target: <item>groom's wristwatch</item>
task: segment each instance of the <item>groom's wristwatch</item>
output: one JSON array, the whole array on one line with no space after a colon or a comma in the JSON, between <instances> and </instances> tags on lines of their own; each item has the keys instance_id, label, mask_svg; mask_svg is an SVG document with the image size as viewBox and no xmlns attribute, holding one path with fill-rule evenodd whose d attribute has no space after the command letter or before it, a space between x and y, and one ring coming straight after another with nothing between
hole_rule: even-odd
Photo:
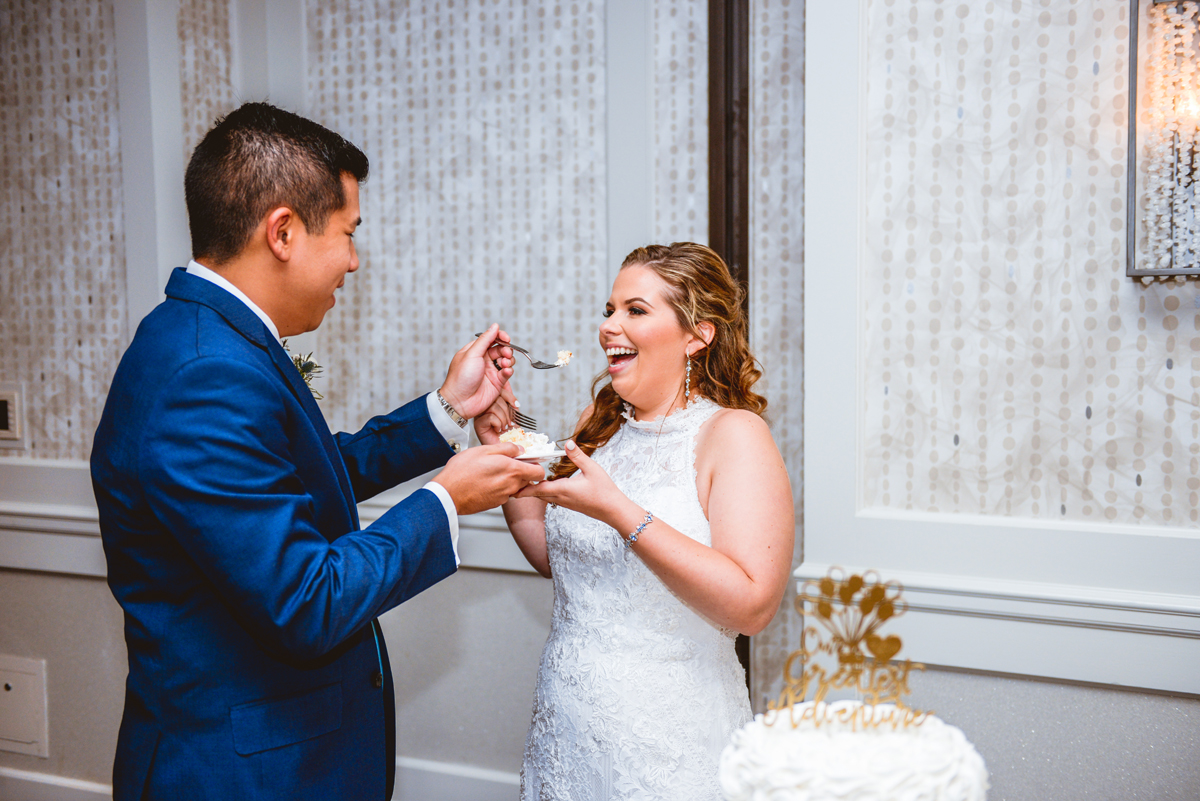
<instances>
[{"instance_id":1,"label":"groom's wristwatch","mask_svg":"<svg viewBox=\"0 0 1200 801\"><path fill-rule=\"evenodd\" d=\"M450 418L461 428L467 428L468 420L461 415L458 411L454 409L451 405L442 395L438 389L435 396Z\"/></svg>"}]
</instances>

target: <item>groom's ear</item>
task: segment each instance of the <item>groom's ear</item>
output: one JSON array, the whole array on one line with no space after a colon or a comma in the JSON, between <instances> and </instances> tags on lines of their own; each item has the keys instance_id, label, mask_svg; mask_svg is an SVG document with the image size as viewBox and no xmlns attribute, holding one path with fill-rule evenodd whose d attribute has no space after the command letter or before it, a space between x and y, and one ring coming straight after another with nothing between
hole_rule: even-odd
<instances>
[{"instance_id":1,"label":"groom's ear","mask_svg":"<svg viewBox=\"0 0 1200 801\"><path fill-rule=\"evenodd\" d=\"M265 219L265 234L268 248L277 260L286 262L290 260L295 242L299 219L292 209L285 206L280 206L269 212Z\"/></svg>"}]
</instances>

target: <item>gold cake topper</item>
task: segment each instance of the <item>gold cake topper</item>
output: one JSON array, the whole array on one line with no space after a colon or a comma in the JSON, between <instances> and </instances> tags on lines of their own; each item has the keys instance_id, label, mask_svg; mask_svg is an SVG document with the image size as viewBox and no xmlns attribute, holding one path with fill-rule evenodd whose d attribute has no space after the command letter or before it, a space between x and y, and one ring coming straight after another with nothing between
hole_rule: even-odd
<instances>
[{"instance_id":1,"label":"gold cake topper","mask_svg":"<svg viewBox=\"0 0 1200 801\"><path fill-rule=\"evenodd\" d=\"M895 659L903 643L896 634L880 635L882 625L907 613L908 605L902 598L903 586L897 581L883 582L875 570L847 576L842 568L832 567L824 578L804 581L794 605L806 621L799 650L790 653L784 667L785 687L778 700L767 707L778 714L786 707L793 727L810 718L816 726L831 719L828 712L824 721L815 711L831 690L853 690L861 696L863 705L838 714L838 719L857 728L919 725L929 714L910 708L902 698L911 691L907 682L911 669L921 670L925 666ZM837 668L831 674L816 658L821 654L836 657ZM796 706L805 701L811 690L814 702L796 718ZM875 710L881 704L894 704L895 711ZM800 675L794 672L800 661ZM807 625L813 619L819 625Z\"/></svg>"}]
</instances>

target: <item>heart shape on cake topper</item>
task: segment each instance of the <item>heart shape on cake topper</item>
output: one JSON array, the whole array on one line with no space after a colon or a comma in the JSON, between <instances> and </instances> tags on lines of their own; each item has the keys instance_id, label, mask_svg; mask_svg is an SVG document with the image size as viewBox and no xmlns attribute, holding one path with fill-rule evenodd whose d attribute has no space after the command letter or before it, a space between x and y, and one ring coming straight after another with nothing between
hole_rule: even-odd
<instances>
[{"instance_id":1,"label":"heart shape on cake topper","mask_svg":"<svg viewBox=\"0 0 1200 801\"><path fill-rule=\"evenodd\" d=\"M911 670L924 667L909 660L895 661L902 646L902 639L894 634L882 635L877 632L882 626L904 615L909 607L902 597L903 587L896 581L883 581L875 570L851 574L835 565L823 578L803 582L795 602L796 610L815 625L806 625L801 634L800 649L789 655L784 668L785 687L778 701L768 705L769 710L788 708L793 724L796 705L808 699L810 691L814 692L813 700L819 703L833 690L853 690L860 694L865 705L894 704L903 711L903 725L918 725L925 715L906 706L902 699L909 692L908 677ZM833 667L819 657L824 654L837 661Z\"/></svg>"},{"instance_id":2,"label":"heart shape on cake topper","mask_svg":"<svg viewBox=\"0 0 1200 801\"><path fill-rule=\"evenodd\" d=\"M885 638L873 633L866 636L866 645L871 654L881 663L887 663L898 653L902 646L901 638L893 634Z\"/></svg>"}]
</instances>

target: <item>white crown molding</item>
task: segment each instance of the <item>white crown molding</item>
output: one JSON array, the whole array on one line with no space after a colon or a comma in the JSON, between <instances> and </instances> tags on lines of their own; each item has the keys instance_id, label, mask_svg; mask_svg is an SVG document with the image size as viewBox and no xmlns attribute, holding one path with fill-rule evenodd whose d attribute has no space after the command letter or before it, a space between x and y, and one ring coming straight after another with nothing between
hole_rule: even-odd
<instances>
[{"instance_id":1,"label":"white crown molding","mask_svg":"<svg viewBox=\"0 0 1200 801\"><path fill-rule=\"evenodd\" d=\"M97 577L106 577L106 564L99 532L98 515L92 490L87 462L22 459L0 459L0 568L4 568ZM499 509L460 518L459 556L463 568L529 573L534 572L513 541ZM403 498L426 482L422 477L358 505L361 524L367 527Z\"/></svg>"},{"instance_id":2,"label":"white crown molding","mask_svg":"<svg viewBox=\"0 0 1200 801\"><path fill-rule=\"evenodd\" d=\"M535 573L514 542L500 510L494 509L484 512L459 518L459 536L458 549L461 567L477 569L498 570L512 572ZM425 484L428 478L422 477L359 504L360 524L365 528L383 515L396 503Z\"/></svg>"},{"instance_id":3,"label":"white crown molding","mask_svg":"<svg viewBox=\"0 0 1200 801\"><path fill-rule=\"evenodd\" d=\"M1187 595L905 571L879 569L881 579L902 584L909 611L887 629L904 640L903 656L924 664L1200 695L1200 678L1194 669L1195 654L1200 650L1200 598ZM831 565L805 562L793 573L801 582L825 577ZM840 566L849 573L863 573L864 566Z\"/></svg>"},{"instance_id":4,"label":"white crown molding","mask_svg":"<svg viewBox=\"0 0 1200 801\"><path fill-rule=\"evenodd\" d=\"M99 534L98 516L92 491L88 466L86 462L22 459L0 459L0 568L100 577L106 576L106 563Z\"/></svg>"}]
</instances>

